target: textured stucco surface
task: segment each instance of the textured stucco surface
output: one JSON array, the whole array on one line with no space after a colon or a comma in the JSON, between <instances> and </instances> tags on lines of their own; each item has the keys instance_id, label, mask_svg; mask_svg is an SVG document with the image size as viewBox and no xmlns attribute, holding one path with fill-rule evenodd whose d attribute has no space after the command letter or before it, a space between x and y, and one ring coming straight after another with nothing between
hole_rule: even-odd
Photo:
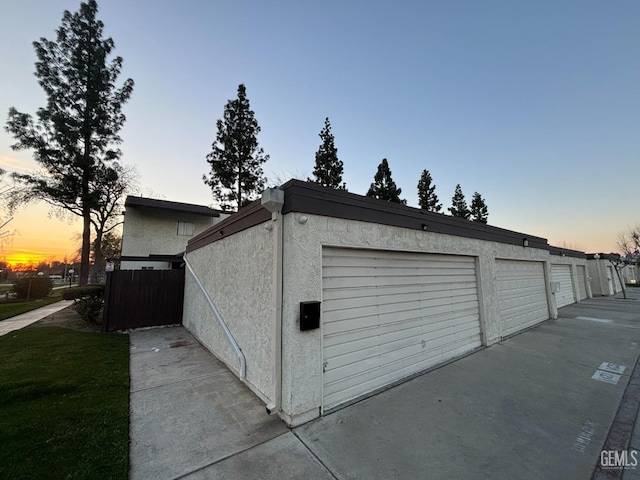
<instances>
[{"instance_id":1,"label":"textured stucco surface","mask_svg":"<svg viewBox=\"0 0 640 480\"><path fill-rule=\"evenodd\" d=\"M192 215L160 210L128 208L125 215L123 230L122 256L146 256L150 254L167 254L172 255L177 254L185 250L187 243L192 236L177 235L177 229L178 221L185 222L190 222L194 224L194 235L203 231L215 223L219 222L223 216L219 217L209 217L198 215ZM136 269L145 266L152 266L156 268L161 268L159 262L122 262L122 269Z\"/></svg>"},{"instance_id":2,"label":"textured stucco surface","mask_svg":"<svg viewBox=\"0 0 640 480\"><path fill-rule=\"evenodd\" d=\"M578 266L587 266L587 258L581 258L565 256L550 255L550 265L569 265L571 270L571 276L574 294L574 297L578 303L580 296L578 274L579 276ZM585 279L585 284L587 291L587 297L592 298L589 282ZM555 307L557 308L555 295L552 295Z\"/></svg>"},{"instance_id":3,"label":"textured stucco surface","mask_svg":"<svg viewBox=\"0 0 640 480\"><path fill-rule=\"evenodd\" d=\"M497 288L495 276L495 258L505 259L543 261L548 271L550 256L548 251L415 230L308 214L303 215L309 220L303 225L298 220L303 214L290 213L284 216L283 295L283 409L289 423L297 424L319 414L322 401L322 329L303 332L299 331L299 301L322 301L322 246L353 247L475 256L477 259L483 344L488 345L500 340L501 336L497 299Z\"/></svg>"},{"instance_id":4,"label":"textured stucco surface","mask_svg":"<svg viewBox=\"0 0 640 480\"><path fill-rule=\"evenodd\" d=\"M261 224L188 253L189 262L202 282L246 358L246 380L255 393L267 403L273 400L275 393L273 338L273 326L274 312L272 282L273 268L273 232L267 231ZM189 272L186 276L183 324L190 332L233 371L239 375L239 361L212 312L203 294Z\"/></svg>"},{"instance_id":5,"label":"textured stucco surface","mask_svg":"<svg viewBox=\"0 0 640 480\"><path fill-rule=\"evenodd\" d=\"M622 289L613 264L607 259L599 258L601 259L591 259L587 261L587 271L590 281L589 281L593 295L602 296L608 296L620 292Z\"/></svg>"}]
</instances>

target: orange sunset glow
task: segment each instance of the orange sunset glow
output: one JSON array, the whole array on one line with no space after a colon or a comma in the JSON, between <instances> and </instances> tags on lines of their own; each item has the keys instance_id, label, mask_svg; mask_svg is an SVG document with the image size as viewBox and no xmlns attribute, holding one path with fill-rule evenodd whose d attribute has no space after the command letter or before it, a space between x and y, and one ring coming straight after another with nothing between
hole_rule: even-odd
<instances>
[{"instance_id":1,"label":"orange sunset glow","mask_svg":"<svg viewBox=\"0 0 640 480\"><path fill-rule=\"evenodd\" d=\"M7 225L7 230L13 234L0 247L0 260L5 261L13 269L23 267L34 267L43 262L64 261L65 257L70 260L75 257L80 245L78 236L81 231L81 225L76 221L63 221L51 217L48 206L41 203L27 206L14 214L13 220Z\"/></svg>"},{"instance_id":2,"label":"orange sunset glow","mask_svg":"<svg viewBox=\"0 0 640 480\"><path fill-rule=\"evenodd\" d=\"M45 257L36 253L15 253L8 255L5 259L6 263L12 268L14 269L19 266L35 266L42 262L48 260Z\"/></svg>"}]
</instances>

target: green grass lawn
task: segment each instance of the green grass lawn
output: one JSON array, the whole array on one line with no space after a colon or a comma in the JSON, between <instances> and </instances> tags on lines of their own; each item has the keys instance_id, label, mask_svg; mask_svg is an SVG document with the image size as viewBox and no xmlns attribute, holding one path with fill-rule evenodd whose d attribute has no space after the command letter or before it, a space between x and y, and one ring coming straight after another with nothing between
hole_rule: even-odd
<instances>
[{"instance_id":1,"label":"green grass lawn","mask_svg":"<svg viewBox=\"0 0 640 480\"><path fill-rule=\"evenodd\" d=\"M60 291L54 291L51 295L43 299L36 300L22 301L9 300L7 301L0 301L0 321L41 307L61 300L61 295Z\"/></svg>"},{"instance_id":2,"label":"green grass lawn","mask_svg":"<svg viewBox=\"0 0 640 480\"><path fill-rule=\"evenodd\" d=\"M128 471L129 362L129 335L79 332L56 327L35 327L12 332L0 338L0 479L127 479Z\"/></svg>"}]
</instances>

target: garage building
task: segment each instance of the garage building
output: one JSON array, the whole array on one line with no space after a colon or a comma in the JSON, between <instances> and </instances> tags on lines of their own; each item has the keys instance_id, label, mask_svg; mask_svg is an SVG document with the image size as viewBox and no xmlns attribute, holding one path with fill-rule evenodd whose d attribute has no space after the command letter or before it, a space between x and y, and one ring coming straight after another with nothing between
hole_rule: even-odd
<instances>
[{"instance_id":1,"label":"garage building","mask_svg":"<svg viewBox=\"0 0 640 480\"><path fill-rule=\"evenodd\" d=\"M289 425L297 425L428 369L494 343L557 316L557 299L551 292L553 259L546 239L319 186L313 183L292 180L278 189L267 190L259 200L193 238L188 245L183 324L261 398L271 412L278 413ZM572 280L573 301L581 295L578 271L581 251L569 268Z\"/></svg>"}]
</instances>

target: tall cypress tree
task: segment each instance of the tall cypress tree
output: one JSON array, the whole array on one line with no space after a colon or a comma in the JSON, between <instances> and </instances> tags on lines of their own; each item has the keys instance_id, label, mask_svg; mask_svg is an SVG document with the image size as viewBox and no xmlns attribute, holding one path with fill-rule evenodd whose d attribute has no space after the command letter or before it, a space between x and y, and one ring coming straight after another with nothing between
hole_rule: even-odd
<instances>
[{"instance_id":1,"label":"tall cypress tree","mask_svg":"<svg viewBox=\"0 0 640 480\"><path fill-rule=\"evenodd\" d=\"M397 187L392 178L390 169L386 158L384 158L380 164L374 177L374 181L370 186L370 188L367 193L367 196L400 204L406 205L406 200L400 199L401 189Z\"/></svg>"},{"instance_id":2,"label":"tall cypress tree","mask_svg":"<svg viewBox=\"0 0 640 480\"><path fill-rule=\"evenodd\" d=\"M324 186L346 190L346 184L342 182L343 168L343 162L337 157L337 150L334 137L332 133L329 118L327 117L323 128L319 135L322 141L321 145L315 155L315 167L313 173L315 178L314 182Z\"/></svg>"},{"instance_id":3,"label":"tall cypress tree","mask_svg":"<svg viewBox=\"0 0 640 480\"><path fill-rule=\"evenodd\" d=\"M460 184L457 184L455 190L454 196L452 198L452 207L449 207L448 209L452 216L462 218L469 219L471 211L470 212L466 203L465 198L462 192Z\"/></svg>"},{"instance_id":4,"label":"tall cypress tree","mask_svg":"<svg viewBox=\"0 0 640 480\"><path fill-rule=\"evenodd\" d=\"M126 120L121 108L129 99L133 89L133 81L127 78L119 89L116 82L122 68L122 57L107 60L115 46L111 38L103 39L103 23L97 19L98 6L95 0L88 0L76 13L64 12L61 26L57 31L57 41L52 41L42 38L34 44L38 60L36 64L36 76L47 97L47 105L38 109L36 121L28 114L20 113L14 108L10 108L6 129L17 141L13 149L33 149L35 159L42 168L43 174L13 175L27 186L17 194L23 194L22 200L42 199L56 208L61 208L83 218L80 278L80 284L86 284L89 272L91 229L91 214L96 210L101 191L95 191L93 186L105 186L106 182L98 176L105 172L114 173L113 166L122 155L117 146L121 141L118 132Z\"/></svg>"},{"instance_id":5,"label":"tall cypress tree","mask_svg":"<svg viewBox=\"0 0 640 480\"><path fill-rule=\"evenodd\" d=\"M472 221L480 223L486 224L488 220L488 209L486 204L484 200L481 195L477 192L475 192L472 198L470 209L470 216Z\"/></svg>"},{"instance_id":6,"label":"tall cypress tree","mask_svg":"<svg viewBox=\"0 0 640 480\"><path fill-rule=\"evenodd\" d=\"M246 95L246 88L242 83L237 89L237 99L229 100L225 106L223 119L217 121L217 134L216 139L212 146L212 151L205 157L210 166L209 176L203 174L203 180L212 190L214 198L219 202L222 209L229 210L234 207L238 209L252 201L263 189L266 181L261 165L270 159L258 145L257 135L261 131Z\"/></svg>"},{"instance_id":7,"label":"tall cypress tree","mask_svg":"<svg viewBox=\"0 0 640 480\"><path fill-rule=\"evenodd\" d=\"M435 192L435 184L432 185L432 178L430 172L425 169L422 173L417 186L418 191L419 205L421 209L434 212L441 212L442 206Z\"/></svg>"}]
</instances>

